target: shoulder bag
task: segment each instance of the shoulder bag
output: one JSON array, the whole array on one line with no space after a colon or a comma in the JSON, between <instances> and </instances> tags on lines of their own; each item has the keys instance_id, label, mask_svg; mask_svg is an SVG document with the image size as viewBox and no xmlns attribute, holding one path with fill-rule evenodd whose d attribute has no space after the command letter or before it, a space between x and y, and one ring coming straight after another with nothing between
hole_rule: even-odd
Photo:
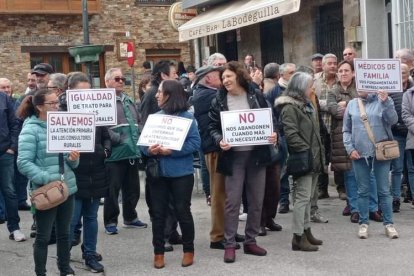
<instances>
[{"instance_id":1,"label":"shoulder bag","mask_svg":"<svg viewBox=\"0 0 414 276\"><path fill-rule=\"evenodd\" d=\"M375 138L369 123L365 108L360 98L358 98L358 103L360 111L360 116L363 123L366 129L370 140L375 146L375 156L377 160L381 161L390 160L394 159L399 158L400 154L399 148L398 141L394 140L378 142L378 143L375 142ZM388 130L386 129L388 136Z\"/></svg>"},{"instance_id":2,"label":"shoulder bag","mask_svg":"<svg viewBox=\"0 0 414 276\"><path fill-rule=\"evenodd\" d=\"M63 154L59 152L59 173L62 175L60 180L53 181L33 191L30 197L32 204L38 210L47 210L57 206L66 201L69 195L68 187L64 181L64 167Z\"/></svg>"}]
</instances>

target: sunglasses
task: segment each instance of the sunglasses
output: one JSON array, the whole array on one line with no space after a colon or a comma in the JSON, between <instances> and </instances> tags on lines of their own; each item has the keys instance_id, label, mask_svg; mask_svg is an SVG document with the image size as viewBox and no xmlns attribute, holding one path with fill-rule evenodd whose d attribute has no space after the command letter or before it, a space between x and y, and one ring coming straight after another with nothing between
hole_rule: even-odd
<instances>
[{"instance_id":1,"label":"sunglasses","mask_svg":"<svg viewBox=\"0 0 414 276\"><path fill-rule=\"evenodd\" d=\"M114 78L115 82L120 82L122 79L122 83L123 81L125 84L126 78L124 77L116 77Z\"/></svg>"}]
</instances>

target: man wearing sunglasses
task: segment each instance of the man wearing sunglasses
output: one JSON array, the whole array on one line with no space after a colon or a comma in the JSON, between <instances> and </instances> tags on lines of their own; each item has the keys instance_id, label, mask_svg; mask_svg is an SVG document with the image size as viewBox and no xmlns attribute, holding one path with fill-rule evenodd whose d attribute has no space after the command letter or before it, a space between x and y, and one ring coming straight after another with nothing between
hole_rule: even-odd
<instances>
[{"instance_id":1,"label":"man wearing sunglasses","mask_svg":"<svg viewBox=\"0 0 414 276\"><path fill-rule=\"evenodd\" d=\"M344 49L343 54L343 59L346 61L353 63L353 61L356 57L356 52L355 48L351 47L348 47Z\"/></svg>"},{"instance_id":2,"label":"man wearing sunglasses","mask_svg":"<svg viewBox=\"0 0 414 276\"><path fill-rule=\"evenodd\" d=\"M108 178L110 189L109 196L105 198L104 209L104 218L105 232L109 235L113 235L118 233L117 225L120 212L118 201L119 191L122 190L122 203L124 227L129 228L146 228L147 224L140 221L137 214L136 209L140 194L140 185L138 175L138 164L137 160L140 156L140 152L137 143L139 137L138 122L138 114L133 101L124 91L125 78L120 68L110 68L105 75L105 81L106 87L115 89L117 101L117 125L110 127L109 132L112 144L112 152L111 157L106 160L108 171Z\"/></svg>"}]
</instances>

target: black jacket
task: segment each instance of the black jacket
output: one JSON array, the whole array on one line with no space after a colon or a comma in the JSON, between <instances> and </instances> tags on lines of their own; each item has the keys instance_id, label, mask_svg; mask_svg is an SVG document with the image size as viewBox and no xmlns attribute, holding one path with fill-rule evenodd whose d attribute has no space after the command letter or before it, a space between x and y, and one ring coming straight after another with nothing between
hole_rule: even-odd
<instances>
[{"instance_id":1,"label":"black jacket","mask_svg":"<svg viewBox=\"0 0 414 276\"><path fill-rule=\"evenodd\" d=\"M78 189L76 197L81 199L100 198L108 196L109 192L109 185L107 172L105 164L105 159L110 156L111 150L111 142L107 127L101 126L96 128L95 145L95 152L91 153L81 153L78 167L74 171L76 177L76 181Z\"/></svg>"},{"instance_id":2,"label":"black jacket","mask_svg":"<svg viewBox=\"0 0 414 276\"><path fill-rule=\"evenodd\" d=\"M17 147L19 131L19 123L15 115L15 105L11 98L5 93L0 91L0 155L4 154L9 148L16 152L17 151Z\"/></svg>"},{"instance_id":3,"label":"black jacket","mask_svg":"<svg viewBox=\"0 0 414 276\"><path fill-rule=\"evenodd\" d=\"M161 109L158 106L158 105L157 101L155 97L158 90L159 84L158 82L152 81L151 83L151 87L144 95L141 101L140 109L139 112L141 115L141 121L142 125L145 125L145 123L149 115L157 112Z\"/></svg>"},{"instance_id":4,"label":"black jacket","mask_svg":"<svg viewBox=\"0 0 414 276\"><path fill-rule=\"evenodd\" d=\"M194 94L191 101L193 105L194 109L194 116L197 121L201 139L201 148L204 154L211 152L216 152L221 151L220 147L214 143L212 138L208 129L209 124L211 120L208 115L209 113L212 100L216 97L217 90L207 87L201 84L199 84L194 90Z\"/></svg>"},{"instance_id":5,"label":"black jacket","mask_svg":"<svg viewBox=\"0 0 414 276\"><path fill-rule=\"evenodd\" d=\"M209 126L209 131L214 143L218 148L220 141L223 139L222 132L220 114L221 111L228 111L227 98L227 91L223 89L220 89L212 101L209 114L210 121ZM259 167L260 166L266 166L272 164L272 153L271 148L274 146L268 145L261 145L259 146L255 146L253 150L254 150L252 163ZM217 166L217 171L225 175L232 175L233 154L233 150L231 149L227 151L221 151L220 154ZM266 108L269 107L261 92L256 90L251 86L247 94L250 109ZM275 125L275 120L272 121ZM276 128L274 128L275 132Z\"/></svg>"}]
</instances>

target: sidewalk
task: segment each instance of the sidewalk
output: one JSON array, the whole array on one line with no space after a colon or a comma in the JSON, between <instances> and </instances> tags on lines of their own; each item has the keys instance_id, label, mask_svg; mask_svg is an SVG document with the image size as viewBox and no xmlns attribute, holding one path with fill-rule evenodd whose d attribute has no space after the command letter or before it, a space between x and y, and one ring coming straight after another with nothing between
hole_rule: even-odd
<instances>
[{"instance_id":1,"label":"sidewalk","mask_svg":"<svg viewBox=\"0 0 414 276\"><path fill-rule=\"evenodd\" d=\"M194 189L192 210L196 227L195 254L195 264L187 268L181 268L182 246L174 245L174 251L166 254L166 267L158 271L152 267L153 254L151 228L143 229L130 229L122 228L122 219L120 217L119 234L111 236L105 235L102 220L102 206L99 211L99 227L98 250L103 256L102 263L105 267L105 275L111 276L148 275L275 275L414 275L414 211L409 204L402 203L400 213L394 216L396 227L400 235L399 239L391 240L386 237L381 223L371 222L368 240L361 240L357 238L358 225L350 223L349 217L341 216L345 201L339 200L333 186L329 186L331 198L319 201L319 207L323 215L330 219L328 224L312 224L313 234L325 242L318 252L305 253L292 251L290 245L292 235L290 231L292 212L277 215L276 221L283 226L282 232L268 232L267 236L258 238L258 244L267 249L268 255L264 257L257 257L243 254L242 250L236 251L236 263L226 265L223 261L223 251L209 249L210 210L200 187L199 192ZM26 242L18 243L9 240L5 224L0 226L0 276L19 276L34 275L33 251L32 244L34 240L29 238ZM72 266L78 275L94 275L85 269L81 258L80 245L72 249ZM49 256L47 265L48 275L58 275L56 263L56 246L52 244L49 248ZM30 212L20 212L22 230L28 237L32 221ZM137 208L141 220L150 224L144 195L142 195ZM243 233L245 222L239 222L239 233Z\"/></svg>"}]
</instances>

